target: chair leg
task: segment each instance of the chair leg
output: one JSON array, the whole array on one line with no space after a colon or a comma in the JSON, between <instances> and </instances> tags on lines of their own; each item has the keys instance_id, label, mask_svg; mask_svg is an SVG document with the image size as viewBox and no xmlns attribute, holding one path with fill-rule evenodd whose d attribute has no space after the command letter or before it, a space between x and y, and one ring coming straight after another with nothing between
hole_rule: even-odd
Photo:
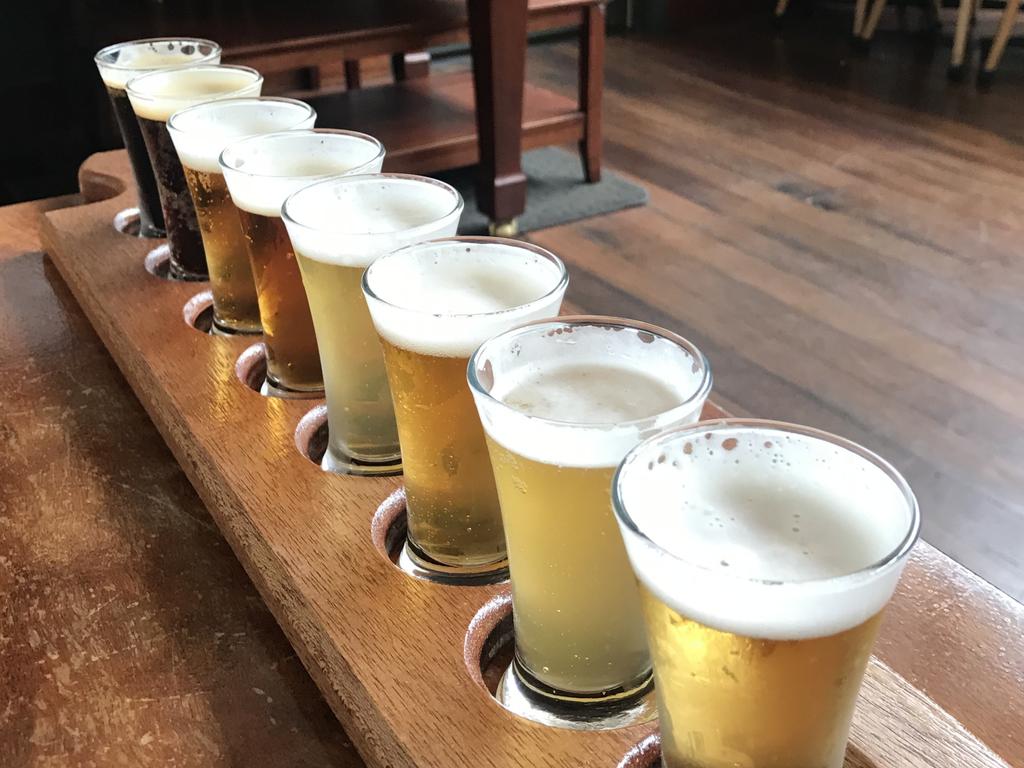
<instances>
[{"instance_id":1,"label":"chair leg","mask_svg":"<svg viewBox=\"0 0 1024 768\"><path fill-rule=\"evenodd\" d=\"M853 37L860 37L864 24L865 17L867 9L867 0L856 0L854 19L853 32Z\"/></svg>"},{"instance_id":2,"label":"chair leg","mask_svg":"<svg viewBox=\"0 0 1024 768\"><path fill-rule=\"evenodd\" d=\"M998 66L1014 28L1020 8L1022 0L1008 0L1002 16L998 29L984 63L982 71L978 77L983 81L990 77Z\"/></svg>"},{"instance_id":3,"label":"chair leg","mask_svg":"<svg viewBox=\"0 0 1024 768\"><path fill-rule=\"evenodd\" d=\"M344 71L346 87L347 90L353 90L361 88L361 69L359 60L344 60Z\"/></svg>"},{"instance_id":4,"label":"chair leg","mask_svg":"<svg viewBox=\"0 0 1024 768\"><path fill-rule=\"evenodd\" d=\"M776 17L780 17L785 14L790 0L777 0L776 8L774 13Z\"/></svg>"},{"instance_id":5,"label":"chair leg","mask_svg":"<svg viewBox=\"0 0 1024 768\"><path fill-rule=\"evenodd\" d=\"M951 78L956 79L962 71L965 57L968 35L972 16L976 5L975 0L961 0L958 12L949 72Z\"/></svg>"},{"instance_id":6,"label":"chair leg","mask_svg":"<svg viewBox=\"0 0 1024 768\"><path fill-rule=\"evenodd\" d=\"M874 0L873 4L862 28L861 37L864 41L870 41L874 35L882 13L887 3L887 0Z\"/></svg>"},{"instance_id":7,"label":"chair leg","mask_svg":"<svg viewBox=\"0 0 1024 768\"><path fill-rule=\"evenodd\" d=\"M579 93L579 108L584 117L584 135L579 145L586 181L592 183L600 181L602 166L602 106L605 30L605 3L591 3L582 11L583 17L580 30L579 71L578 77Z\"/></svg>"},{"instance_id":8,"label":"chair leg","mask_svg":"<svg viewBox=\"0 0 1024 768\"><path fill-rule=\"evenodd\" d=\"M392 54L391 60L392 71L395 81L403 81L428 76L430 71L431 55L428 51L417 51Z\"/></svg>"}]
</instances>

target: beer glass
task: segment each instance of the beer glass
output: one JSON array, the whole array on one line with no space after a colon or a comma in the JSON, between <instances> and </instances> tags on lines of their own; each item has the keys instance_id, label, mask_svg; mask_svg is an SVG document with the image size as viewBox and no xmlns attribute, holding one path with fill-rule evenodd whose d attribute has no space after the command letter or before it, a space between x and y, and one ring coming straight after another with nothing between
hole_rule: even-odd
<instances>
[{"instance_id":1,"label":"beer glass","mask_svg":"<svg viewBox=\"0 0 1024 768\"><path fill-rule=\"evenodd\" d=\"M156 70L203 64L219 64L221 47L212 41L194 38L152 38L121 43L105 47L96 54L94 59L108 94L137 185L139 201L139 236L149 238L166 236L157 185L137 119L126 92L127 81L139 75Z\"/></svg>"},{"instance_id":2,"label":"beer glass","mask_svg":"<svg viewBox=\"0 0 1024 768\"><path fill-rule=\"evenodd\" d=\"M474 353L467 372L486 435L496 482L508 551L514 613L515 656L500 693L511 709L534 702L538 711L575 708L581 728L654 716L650 698L651 670L636 584L613 517L610 493L613 472L627 452L644 438L670 426L696 422L711 387L711 372L705 356L690 342L664 329L638 322L605 317L568 317L526 325L488 340Z\"/></svg>"},{"instance_id":3,"label":"beer glass","mask_svg":"<svg viewBox=\"0 0 1024 768\"><path fill-rule=\"evenodd\" d=\"M172 278L182 280L207 280L208 270L197 218L182 167L167 128L167 122L173 113L192 105L217 99L259 95L262 85L262 77L256 70L246 67L222 65L201 65L191 67L157 71L132 78L127 85L127 92L141 131L155 176L166 228L170 258L170 274Z\"/></svg>"},{"instance_id":4,"label":"beer glass","mask_svg":"<svg viewBox=\"0 0 1024 768\"><path fill-rule=\"evenodd\" d=\"M377 140L364 134L346 131L316 129L275 133L243 139L228 146L220 156L220 165L232 198L239 212L256 287L267 357L265 393L283 397L308 397L320 394L325 387L310 308L291 242L282 219L282 205L289 195L321 178L343 174L358 174L379 171L385 154L383 145Z\"/></svg>"},{"instance_id":5,"label":"beer glass","mask_svg":"<svg viewBox=\"0 0 1024 768\"><path fill-rule=\"evenodd\" d=\"M218 100L194 106L173 114L167 125L182 165L195 208L208 265L213 298L214 331L222 334L260 333L262 329L255 285L237 209L231 200L218 160L225 146L243 137L286 130L311 128L316 118L313 108L301 101L275 97Z\"/></svg>"},{"instance_id":6,"label":"beer glass","mask_svg":"<svg viewBox=\"0 0 1024 768\"><path fill-rule=\"evenodd\" d=\"M564 265L555 255L528 243L496 238L448 238L407 247L377 259L365 272L362 288L381 343L394 402L401 447L408 516L407 558L412 565L444 580L479 581L499 572L504 577L508 566L497 491L482 428L465 376L469 357L484 340L525 322L557 315L569 280Z\"/></svg>"},{"instance_id":7,"label":"beer glass","mask_svg":"<svg viewBox=\"0 0 1024 768\"><path fill-rule=\"evenodd\" d=\"M448 185L425 177L394 175L361 175L329 179L295 193L284 204L283 215L297 257L312 313L323 371L328 414L329 442L322 464L324 470L353 474L377 474L396 471L401 458L391 394L378 341L361 288L362 272L377 256L426 238L455 234L463 203L457 191Z\"/></svg>"},{"instance_id":8,"label":"beer glass","mask_svg":"<svg viewBox=\"0 0 1024 768\"><path fill-rule=\"evenodd\" d=\"M841 768L856 698L883 614L919 532L919 511L911 488L891 465L857 444L814 429L768 421L729 419L671 431L648 440L628 454L615 478L613 493L616 516L629 558L638 578L655 672L664 764L669 768L715 768L738 765L795 768Z\"/></svg>"}]
</instances>

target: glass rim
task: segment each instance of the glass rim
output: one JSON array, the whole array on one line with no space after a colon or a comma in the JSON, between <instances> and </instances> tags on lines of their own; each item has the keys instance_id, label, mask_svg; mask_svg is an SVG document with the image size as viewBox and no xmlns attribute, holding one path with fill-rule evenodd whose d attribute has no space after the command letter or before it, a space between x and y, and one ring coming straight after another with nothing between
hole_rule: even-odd
<instances>
[{"instance_id":1,"label":"glass rim","mask_svg":"<svg viewBox=\"0 0 1024 768\"><path fill-rule=\"evenodd\" d=\"M238 147L247 144L287 137L292 138L311 135L337 135L364 140L376 147L377 151L372 158L354 167L346 173L357 174L381 160L386 152L383 143L371 135L351 130L327 128L310 128L306 129L278 131L239 138L225 147L218 157L218 163L222 169L244 177L266 179L308 179L312 182L309 186L333 179L340 174L333 173L309 175L305 174L286 174L278 175L263 173L257 173L233 166L228 159L229 153L238 151Z\"/></svg>"},{"instance_id":2,"label":"glass rim","mask_svg":"<svg viewBox=\"0 0 1024 768\"><path fill-rule=\"evenodd\" d=\"M647 322L611 316L593 315L565 315L528 322L490 338L478 347L470 357L467 366L467 378L471 391L495 406L532 421L567 428L606 430L610 428L635 428L676 414L682 416L692 412L695 403L705 401L711 390L713 379L709 360L697 346L682 336L659 326ZM617 327L651 333L687 351L702 370L703 375L695 390L682 402L666 410L635 419L610 422L576 422L531 415L509 405L496 397L485 389L477 373L479 360L491 345L505 344L512 338L537 332L538 327L545 326L559 327L568 325L588 325L608 327Z\"/></svg>"},{"instance_id":3,"label":"glass rim","mask_svg":"<svg viewBox=\"0 0 1024 768\"><path fill-rule=\"evenodd\" d=\"M287 223L310 232L342 235L348 238L360 238L399 234L413 236L420 231L428 231L436 227L438 223L454 216L460 216L464 206L464 201L459 191L449 184L440 180L420 175L396 173L343 173L321 178L289 195L282 204L282 219ZM289 212L289 207L298 196L328 185L351 185L381 181L382 180L412 182L429 185L450 192L455 202L451 209L427 222L410 227L383 233L353 232L346 230L315 226L299 220Z\"/></svg>"},{"instance_id":4,"label":"glass rim","mask_svg":"<svg viewBox=\"0 0 1024 768\"><path fill-rule=\"evenodd\" d=\"M168 129L177 131L181 134L187 134L191 132L174 124L193 112L208 110L214 111L229 106L250 103L256 104L275 103L304 107L304 114L295 124L301 123L311 117L316 117L317 113L311 105L298 99L280 96L240 96L203 102L186 107L173 113L167 121ZM232 142L246 138L251 138L251 134L233 138Z\"/></svg>"},{"instance_id":5,"label":"glass rim","mask_svg":"<svg viewBox=\"0 0 1024 768\"><path fill-rule=\"evenodd\" d=\"M569 278L568 271L563 261L552 252L535 244L508 238L471 235L443 237L409 245L378 257L364 270L361 281L362 288L365 295L391 308L407 313L424 316L463 319L498 317L506 313L517 312L543 304L555 295L566 288ZM407 307L383 298L369 286L370 273L379 262L411 253L422 249L428 251L433 247L450 243L472 243L484 245L501 245L530 251L555 265L559 271L559 278L553 287L540 296L527 302L498 310L479 312L444 313Z\"/></svg>"},{"instance_id":6,"label":"glass rim","mask_svg":"<svg viewBox=\"0 0 1024 768\"><path fill-rule=\"evenodd\" d=\"M195 96L189 96L177 97L147 94L138 90L138 83L151 78L156 78L170 73L191 72L202 70L213 70L220 71L231 70L248 73L255 76L252 81L236 89L222 93L207 94L210 98L202 102L231 98L252 88L255 83L263 82L263 75L257 70L248 66L229 64L198 64L180 67L163 68L145 72L127 81L125 89L129 96L142 101L158 101L162 100L186 102L193 107Z\"/></svg>"},{"instance_id":7,"label":"glass rim","mask_svg":"<svg viewBox=\"0 0 1024 768\"><path fill-rule=\"evenodd\" d=\"M103 56L128 47L133 46L166 42L184 42L211 46L213 50L207 55L194 59L190 59L182 66L201 65L207 62L215 56L222 55L223 51L219 43L205 38L167 36L165 37L157 37L143 38L111 44L103 47L94 55L93 59L96 65L112 69L127 71L137 70L141 73L148 73L177 67L173 65L169 66L147 67L141 68L137 66L121 65L116 62L100 60Z\"/></svg>"},{"instance_id":8,"label":"glass rim","mask_svg":"<svg viewBox=\"0 0 1024 768\"><path fill-rule=\"evenodd\" d=\"M696 422L690 425L673 427L644 440L632 448L616 469L611 484L612 508L619 523L661 554L689 569L697 570L715 579L738 583L777 587L805 587L809 585L823 585L842 584L877 575L896 567L906 559L920 535L920 509L915 495L906 479L892 464L871 450L851 440L820 429L777 420L727 417ZM907 531L897 545L879 560L847 573L827 577L782 581L769 579L749 578L727 573L692 562L673 553L642 530L629 513L622 498L623 477L628 465L654 447L664 445L687 436L738 428L746 427L772 430L780 434L789 434L822 440L850 452L881 470L900 492L910 513Z\"/></svg>"}]
</instances>

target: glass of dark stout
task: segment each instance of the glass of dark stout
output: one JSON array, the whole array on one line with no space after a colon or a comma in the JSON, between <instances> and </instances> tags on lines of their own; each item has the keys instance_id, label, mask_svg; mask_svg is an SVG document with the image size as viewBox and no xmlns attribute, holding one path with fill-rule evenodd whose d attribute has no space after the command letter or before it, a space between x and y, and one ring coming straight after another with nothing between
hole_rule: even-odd
<instances>
[{"instance_id":1,"label":"glass of dark stout","mask_svg":"<svg viewBox=\"0 0 1024 768\"><path fill-rule=\"evenodd\" d=\"M113 110L129 159L138 189L138 236L149 238L165 237L165 225L155 178L140 129L126 91L127 82L137 76L157 70L202 64L219 64L222 48L213 41L196 38L150 38L119 43L100 49L94 59L111 101Z\"/></svg>"},{"instance_id":2,"label":"glass of dark stout","mask_svg":"<svg viewBox=\"0 0 1024 768\"><path fill-rule=\"evenodd\" d=\"M259 96L264 78L255 70L248 67L225 65L198 65L189 67L162 70L138 76L128 82L126 89L143 137L155 176L167 232L171 278L181 280L207 280L208 268L195 209L182 166L166 123L175 112L200 103L229 98Z\"/></svg>"}]
</instances>

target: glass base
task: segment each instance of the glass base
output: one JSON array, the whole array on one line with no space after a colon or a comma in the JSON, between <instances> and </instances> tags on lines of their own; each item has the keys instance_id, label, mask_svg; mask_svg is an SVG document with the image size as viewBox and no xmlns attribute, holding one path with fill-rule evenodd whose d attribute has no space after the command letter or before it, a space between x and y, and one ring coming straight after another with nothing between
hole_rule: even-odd
<instances>
[{"instance_id":1,"label":"glass base","mask_svg":"<svg viewBox=\"0 0 1024 768\"><path fill-rule=\"evenodd\" d=\"M148 252L144 260L144 267L152 275L165 279L188 282L205 282L209 280L208 274L191 273L172 261L169 243L162 243Z\"/></svg>"},{"instance_id":2,"label":"glass base","mask_svg":"<svg viewBox=\"0 0 1024 768\"><path fill-rule=\"evenodd\" d=\"M258 335L262 334L262 328L248 329L236 329L219 322L215 313L210 331L211 335L222 336L237 336Z\"/></svg>"},{"instance_id":3,"label":"glass base","mask_svg":"<svg viewBox=\"0 0 1024 768\"><path fill-rule=\"evenodd\" d=\"M361 476L393 476L402 474L402 465L401 456L380 462L367 462L349 456L339 455L328 448L321 461L321 469L335 474Z\"/></svg>"},{"instance_id":4,"label":"glass base","mask_svg":"<svg viewBox=\"0 0 1024 768\"><path fill-rule=\"evenodd\" d=\"M509 576L507 559L478 566L452 566L433 560L420 551L407 539L399 556L397 564L400 569L417 578L450 585L475 586L501 583L508 580Z\"/></svg>"},{"instance_id":5,"label":"glass base","mask_svg":"<svg viewBox=\"0 0 1024 768\"><path fill-rule=\"evenodd\" d=\"M573 730L606 730L626 727L654 720L658 715L652 675L636 687L599 696L588 696L554 691L537 680L514 659L499 683L495 697L505 708L522 717L545 725Z\"/></svg>"},{"instance_id":6,"label":"glass base","mask_svg":"<svg viewBox=\"0 0 1024 768\"><path fill-rule=\"evenodd\" d=\"M197 273L189 271L178 264L171 260L169 264L168 273L169 278L173 280L187 282L204 282L209 280L208 274L204 273Z\"/></svg>"},{"instance_id":7,"label":"glass base","mask_svg":"<svg viewBox=\"0 0 1024 768\"><path fill-rule=\"evenodd\" d=\"M324 393L323 389L308 391L290 389L272 381L266 377L260 388L260 394L270 397L276 397L284 399L319 399L323 397Z\"/></svg>"}]
</instances>

